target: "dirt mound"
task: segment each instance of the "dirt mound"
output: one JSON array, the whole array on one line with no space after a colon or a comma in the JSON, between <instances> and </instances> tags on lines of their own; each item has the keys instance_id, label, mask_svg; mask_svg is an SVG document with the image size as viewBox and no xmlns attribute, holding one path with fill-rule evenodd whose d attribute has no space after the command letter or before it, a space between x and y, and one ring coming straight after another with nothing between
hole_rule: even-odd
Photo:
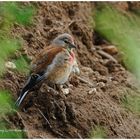
<instances>
[{"instance_id":1,"label":"dirt mound","mask_svg":"<svg viewBox=\"0 0 140 140\"><path fill-rule=\"evenodd\" d=\"M71 34L74 36L75 40L79 47L76 53L76 55L81 72L79 76L73 74L70 79L70 93L67 95L49 90L45 83L41 85L40 90L36 88L26 100L23 106L28 109L25 112L20 111L15 117L10 119L11 121L16 127L25 129L27 133L27 138L88 138L90 131L95 129L96 126L102 126L105 130L107 138L136 138L140 137L140 120L138 115L125 108L122 104L123 98L132 92L139 94L139 92L134 84L134 77L119 64L115 62L109 54L104 52L99 42L98 46L94 46L92 42L96 42L93 29L90 24L90 16L95 5L91 2L36 2L32 3L37 7L37 14L34 19L33 26L24 28L15 24L13 31L13 35L22 37L25 41L22 52L27 54L32 59L40 50L48 45L51 40L59 34L66 32ZM19 90L23 87L24 82L26 81L26 77L18 73L9 71L5 76L5 78L2 82L1 87L10 89L13 93L14 98L17 99Z\"/></svg>"}]
</instances>

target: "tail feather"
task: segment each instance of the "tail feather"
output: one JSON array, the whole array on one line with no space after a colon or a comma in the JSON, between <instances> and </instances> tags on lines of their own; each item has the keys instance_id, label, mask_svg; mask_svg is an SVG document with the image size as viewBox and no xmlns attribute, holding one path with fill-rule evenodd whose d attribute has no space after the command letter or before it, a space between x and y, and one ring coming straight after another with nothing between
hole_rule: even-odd
<instances>
[{"instance_id":1,"label":"tail feather","mask_svg":"<svg viewBox=\"0 0 140 140\"><path fill-rule=\"evenodd\" d=\"M19 107L27 95L31 89L43 79L44 79L44 76L39 76L38 74L35 78L34 76L29 77L29 78L27 82L22 90L18 99L16 100L15 104L18 108Z\"/></svg>"},{"instance_id":2,"label":"tail feather","mask_svg":"<svg viewBox=\"0 0 140 140\"><path fill-rule=\"evenodd\" d=\"M27 90L21 97L20 95L15 104L18 108L26 96L28 92Z\"/></svg>"}]
</instances>

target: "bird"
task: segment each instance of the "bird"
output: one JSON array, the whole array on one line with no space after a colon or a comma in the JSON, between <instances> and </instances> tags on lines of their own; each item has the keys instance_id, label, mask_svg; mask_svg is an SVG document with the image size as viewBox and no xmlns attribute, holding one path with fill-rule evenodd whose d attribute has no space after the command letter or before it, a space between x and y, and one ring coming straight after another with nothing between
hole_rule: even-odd
<instances>
[{"instance_id":1,"label":"bird","mask_svg":"<svg viewBox=\"0 0 140 140\"><path fill-rule=\"evenodd\" d=\"M65 83L67 82L70 75L73 71L75 71L79 72L79 71L75 55L74 51L77 47L75 44L74 39L71 34L66 33L64 33L57 36L57 37L53 39L49 46L44 48L33 60L31 63L31 68L30 75L25 85L22 89L18 98L15 103L16 106L19 107L25 98L29 93L33 87L42 81L47 81L51 83L60 85Z\"/></svg>"}]
</instances>

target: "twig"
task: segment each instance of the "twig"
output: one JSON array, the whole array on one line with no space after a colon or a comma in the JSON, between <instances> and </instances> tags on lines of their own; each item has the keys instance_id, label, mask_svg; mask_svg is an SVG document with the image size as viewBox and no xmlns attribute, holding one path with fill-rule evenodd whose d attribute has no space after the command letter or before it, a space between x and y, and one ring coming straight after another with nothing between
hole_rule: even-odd
<instances>
[{"instance_id":1,"label":"twig","mask_svg":"<svg viewBox=\"0 0 140 140\"><path fill-rule=\"evenodd\" d=\"M22 117L18 111L16 111L16 112L18 116L21 120L22 123L25 128L26 126ZM31 137L30 136L29 131L25 131L26 133L27 138Z\"/></svg>"},{"instance_id":2,"label":"twig","mask_svg":"<svg viewBox=\"0 0 140 140\"><path fill-rule=\"evenodd\" d=\"M55 131L51 128L53 128L48 120L40 109L38 109L39 113L41 114L48 124L52 132L56 134L57 135L61 136L61 137L65 138L65 136L59 132L55 130Z\"/></svg>"},{"instance_id":3,"label":"twig","mask_svg":"<svg viewBox=\"0 0 140 140\"><path fill-rule=\"evenodd\" d=\"M101 50L98 50L97 52L104 57L109 59L116 63L117 63L117 60L109 54Z\"/></svg>"},{"instance_id":4,"label":"twig","mask_svg":"<svg viewBox=\"0 0 140 140\"><path fill-rule=\"evenodd\" d=\"M91 87L95 87L95 85L88 81L78 76L75 77L80 80L82 82L87 84Z\"/></svg>"},{"instance_id":5,"label":"twig","mask_svg":"<svg viewBox=\"0 0 140 140\"><path fill-rule=\"evenodd\" d=\"M63 135L63 134L56 130L52 130L52 132L56 135L61 136L63 138L67 138L67 137Z\"/></svg>"},{"instance_id":6,"label":"twig","mask_svg":"<svg viewBox=\"0 0 140 140\"><path fill-rule=\"evenodd\" d=\"M39 108L38 110L43 117L46 121L50 128L52 128L52 127L50 123L43 113Z\"/></svg>"},{"instance_id":7,"label":"twig","mask_svg":"<svg viewBox=\"0 0 140 140\"><path fill-rule=\"evenodd\" d=\"M77 134L80 139L83 139L81 135L78 133Z\"/></svg>"},{"instance_id":8,"label":"twig","mask_svg":"<svg viewBox=\"0 0 140 140\"><path fill-rule=\"evenodd\" d=\"M11 123L6 117L6 116L1 117L9 124L11 124Z\"/></svg>"},{"instance_id":9,"label":"twig","mask_svg":"<svg viewBox=\"0 0 140 140\"><path fill-rule=\"evenodd\" d=\"M16 111L16 112L18 116L21 120L23 125L26 126L22 117L18 111Z\"/></svg>"},{"instance_id":10,"label":"twig","mask_svg":"<svg viewBox=\"0 0 140 140\"><path fill-rule=\"evenodd\" d=\"M64 30L63 28L64 31L68 29L75 21L76 20L72 20L67 26L65 26Z\"/></svg>"}]
</instances>

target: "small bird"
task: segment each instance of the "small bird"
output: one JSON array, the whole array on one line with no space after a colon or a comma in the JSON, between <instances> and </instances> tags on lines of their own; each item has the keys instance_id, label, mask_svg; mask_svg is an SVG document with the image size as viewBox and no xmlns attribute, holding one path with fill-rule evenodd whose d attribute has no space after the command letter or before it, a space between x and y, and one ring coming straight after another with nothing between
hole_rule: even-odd
<instances>
[{"instance_id":1,"label":"small bird","mask_svg":"<svg viewBox=\"0 0 140 140\"><path fill-rule=\"evenodd\" d=\"M73 37L69 34L65 33L58 36L52 41L50 45L41 51L35 58L32 62L31 65L31 74L21 92L20 95L15 104L18 108L20 106L26 96L32 88L40 82L44 80L46 80L51 83L56 84L63 84L68 81L68 79L72 71L75 71L75 64L77 67L77 62L75 57L74 50L76 47Z\"/></svg>"}]
</instances>

